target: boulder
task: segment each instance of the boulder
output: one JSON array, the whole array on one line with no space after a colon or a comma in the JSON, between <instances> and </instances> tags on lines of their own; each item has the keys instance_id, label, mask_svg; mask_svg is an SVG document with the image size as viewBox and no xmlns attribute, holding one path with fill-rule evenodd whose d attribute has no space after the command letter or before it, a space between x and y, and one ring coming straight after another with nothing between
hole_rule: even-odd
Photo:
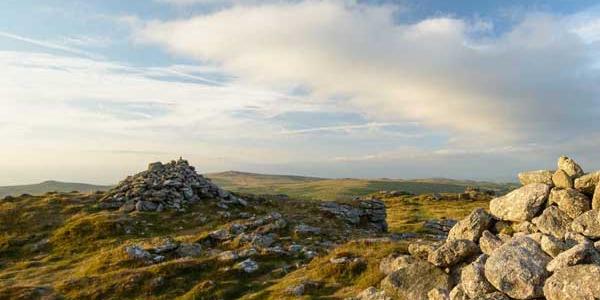
<instances>
[{"instance_id":1,"label":"boulder","mask_svg":"<svg viewBox=\"0 0 600 300\"><path fill-rule=\"evenodd\" d=\"M534 240L528 237L517 237L508 242L492 253L487 260L485 264L485 276L490 283L498 290L513 298L520 299L531 299L543 296L543 290L544 282L550 274L546 269L546 266L551 259Z\"/></svg>"},{"instance_id":2,"label":"boulder","mask_svg":"<svg viewBox=\"0 0 600 300\"><path fill-rule=\"evenodd\" d=\"M494 287L489 283L485 277L484 270L485 264L487 259L487 255L483 254L470 264L466 266L462 269L460 279L461 285L464 291L468 297L473 298L487 294L496 291Z\"/></svg>"},{"instance_id":3,"label":"boulder","mask_svg":"<svg viewBox=\"0 0 600 300\"><path fill-rule=\"evenodd\" d=\"M579 233L587 237L594 239L600 238L600 210L591 210L584 213L572 221L571 228L574 232Z\"/></svg>"},{"instance_id":4,"label":"boulder","mask_svg":"<svg viewBox=\"0 0 600 300\"><path fill-rule=\"evenodd\" d=\"M568 247L566 243L560 239L557 238L551 235L543 235L540 244L543 251L552 257L555 257L562 252L568 249Z\"/></svg>"},{"instance_id":5,"label":"boulder","mask_svg":"<svg viewBox=\"0 0 600 300\"><path fill-rule=\"evenodd\" d=\"M475 242L477 242L481 236L482 232L487 229L488 229L492 220L492 216L481 208L479 208L474 210L464 219L458 222L450 231L448 235L448 240L469 240Z\"/></svg>"},{"instance_id":6,"label":"boulder","mask_svg":"<svg viewBox=\"0 0 600 300\"><path fill-rule=\"evenodd\" d=\"M450 300L470 300L470 299L465 293L461 285L459 284L452 289L449 295L450 296Z\"/></svg>"},{"instance_id":7,"label":"boulder","mask_svg":"<svg viewBox=\"0 0 600 300\"><path fill-rule=\"evenodd\" d=\"M557 164L558 168L558 169L562 170L568 175L572 178L577 178L583 175L584 175L584 173L582 169L575 161L570 158L565 156L561 156L558 160Z\"/></svg>"},{"instance_id":8,"label":"boulder","mask_svg":"<svg viewBox=\"0 0 600 300\"><path fill-rule=\"evenodd\" d=\"M558 189L556 188L551 191L549 198L549 203L551 204L556 203L560 209L569 215L569 217L574 218L591 209L591 203L589 198L585 195L578 191L574 189Z\"/></svg>"},{"instance_id":9,"label":"boulder","mask_svg":"<svg viewBox=\"0 0 600 300\"><path fill-rule=\"evenodd\" d=\"M415 263L391 273L382 280L380 285L386 294L397 299L413 299L418 300L423 299L427 299L428 292L435 288L450 290L452 286L451 280L448 274L428 262L422 261L417 261Z\"/></svg>"},{"instance_id":10,"label":"boulder","mask_svg":"<svg viewBox=\"0 0 600 300\"><path fill-rule=\"evenodd\" d=\"M490 211L492 215L499 219L518 222L531 220L541 209L545 203L550 191L550 185L538 183L533 183L516 190L502 197L491 200L490 205Z\"/></svg>"},{"instance_id":11,"label":"boulder","mask_svg":"<svg viewBox=\"0 0 600 300\"><path fill-rule=\"evenodd\" d=\"M427 297L428 295L428 300L449 300L449 294L448 290L444 289L437 288L429 291Z\"/></svg>"},{"instance_id":12,"label":"boulder","mask_svg":"<svg viewBox=\"0 0 600 300\"><path fill-rule=\"evenodd\" d=\"M258 270L260 268L259 267L258 263L251 259L247 259L239 263L235 266L235 269L241 270L245 272L246 273L252 273Z\"/></svg>"},{"instance_id":13,"label":"boulder","mask_svg":"<svg viewBox=\"0 0 600 300\"><path fill-rule=\"evenodd\" d=\"M600 263L600 255L596 250L591 243L582 243L584 244L579 244L557 255L553 260L549 262L546 268L548 271L553 272L562 268L579 264L584 263Z\"/></svg>"},{"instance_id":14,"label":"boulder","mask_svg":"<svg viewBox=\"0 0 600 300\"><path fill-rule=\"evenodd\" d=\"M593 210L600 210L600 185L596 185L593 196L591 205Z\"/></svg>"},{"instance_id":15,"label":"boulder","mask_svg":"<svg viewBox=\"0 0 600 300\"><path fill-rule=\"evenodd\" d=\"M594 192L596 185L600 180L600 171L595 172L587 174L575 179L574 184L576 189L583 193L590 195L592 195Z\"/></svg>"},{"instance_id":16,"label":"boulder","mask_svg":"<svg viewBox=\"0 0 600 300\"><path fill-rule=\"evenodd\" d=\"M552 181L555 187L567 189L568 188L574 188L574 182L572 178L563 170L559 169L552 176Z\"/></svg>"},{"instance_id":17,"label":"boulder","mask_svg":"<svg viewBox=\"0 0 600 300\"><path fill-rule=\"evenodd\" d=\"M417 258L424 259L422 260L427 260L430 254L431 253L437 249L440 245L439 243L435 242L415 242L408 245L408 253Z\"/></svg>"},{"instance_id":18,"label":"boulder","mask_svg":"<svg viewBox=\"0 0 600 300\"><path fill-rule=\"evenodd\" d=\"M519 181L520 181L523 186L528 185L534 183L540 183L550 185L554 184L553 183L552 179L553 173L552 171L544 170L535 170L537 171L533 171L523 172L518 174Z\"/></svg>"},{"instance_id":19,"label":"boulder","mask_svg":"<svg viewBox=\"0 0 600 300\"><path fill-rule=\"evenodd\" d=\"M436 266L443 267L448 267L456 264L463 261L468 258L473 256L479 253L479 247L473 242L469 240L448 240L441 246L434 251L429 254L428 259L429 262Z\"/></svg>"},{"instance_id":20,"label":"boulder","mask_svg":"<svg viewBox=\"0 0 600 300\"><path fill-rule=\"evenodd\" d=\"M501 292L495 291L497 292L494 292L483 295L473 298L470 299L472 300L510 300L510 298L506 295Z\"/></svg>"},{"instance_id":21,"label":"boulder","mask_svg":"<svg viewBox=\"0 0 600 300\"><path fill-rule=\"evenodd\" d=\"M479 241L479 245L482 252L488 256L492 254L495 250L502 246L504 242L499 238L494 235L490 232L486 230L487 231L484 231Z\"/></svg>"},{"instance_id":22,"label":"boulder","mask_svg":"<svg viewBox=\"0 0 600 300\"><path fill-rule=\"evenodd\" d=\"M568 215L556 207L554 206L550 206L545 209L541 215L533 219L532 223L536 225L537 229L543 233L552 235L557 238L562 239L569 228L570 224L572 220Z\"/></svg>"},{"instance_id":23,"label":"boulder","mask_svg":"<svg viewBox=\"0 0 600 300\"><path fill-rule=\"evenodd\" d=\"M596 265L587 264L585 265L577 265L563 268L556 271L546 282L544 286L544 296L549 300L577 300L600 299L600 284L598 280L600 277L600 266Z\"/></svg>"},{"instance_id":24,"label":"boulder","mask_svg":"<svg viewBox=\"0 0 600 300\"><path fill-rule=\"evenodd\" d=\"M415 262L415 258L409 255L401 255L397 256L391 255L381 260L379 267L380 270L383 274L388 275L393 272L402 268L406 267L410 264Z\"/></svg>"}]
</instances>

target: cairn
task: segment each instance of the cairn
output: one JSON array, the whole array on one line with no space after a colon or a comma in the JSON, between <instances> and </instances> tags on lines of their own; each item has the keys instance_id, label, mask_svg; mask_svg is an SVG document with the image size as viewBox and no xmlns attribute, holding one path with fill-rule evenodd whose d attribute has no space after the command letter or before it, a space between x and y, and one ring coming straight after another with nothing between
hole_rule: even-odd
<instances>
[{"instance_id":1,"label":"cairn","mask_svg":"<svg viewBox=\"0 0 600 300\"><path fill-rule=\"evenodd\" d=\"M366 290L353 299L531 299L600 299L600 212L600 171L586 174L574 160L564 156L559 158L556 170L533 171L520 173L518 177L523 186L505 195L490 201L489 210L477 209L452 227L446 240L440 243L421 241L410 244L408 250L411 255L392 255L381 261L380 270L387 275L381 282L379 288Z\"/></svg>"},{"instance_id":2,"label":"cairn","mask_svg":"<svg viewBox=\"0 0 600 300\"><path fill-rule=\"evenodd\" d=\"M126 178L108 192L100 201L103 208L119 208L125 211L161 211L165 209L184 210L186 206L207 198L219 200L218 205L222 207L232 204L246 205L246 201L222 189L206 178L196 172L194 167L189 165L188 160L181 159L164 164L160 162L150 163L147 170Z\"/></svg>"}]
</instances>

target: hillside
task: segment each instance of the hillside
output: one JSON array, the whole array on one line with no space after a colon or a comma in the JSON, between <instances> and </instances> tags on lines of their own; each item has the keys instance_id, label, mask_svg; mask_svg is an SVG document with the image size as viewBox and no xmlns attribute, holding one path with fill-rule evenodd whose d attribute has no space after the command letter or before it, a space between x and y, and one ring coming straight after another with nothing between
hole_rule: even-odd
<instances>
[{"instance_id":1,"label":"hillside","mask_svg":"<svg viewBox=\"0 0 600 300\"><path fill-rule=\"evenodd\" d=\"M89 192L109 190L110 186L95 185L82 183L77 183L54 181L45 181L40 183L26 185L4 186L0 186L0 197L4 197L9 195L16 196L23 194L40 195L50 192L72 192L70 191Z\"/></svg>"},{"instance_id":2,"label":"hillside","mask_svg":"<svg viewBox=\"0 0 600 300\"><path fill-rule=\"evenodd\" d=\"M496 191L499 195L515 188L517 184L503 184L487 182L453 180L449 179L420 179L410 180L388 179L353 179L349 178L339 179L332 179L282 175L268 175L231 171L226 172L206 174L207 177L226 189L238 192L258 194L285 194L291 197L306 199L319 199L323 200L332 199L350 199L356 196L363 196L383 190L392 191L404 191L415 194L434 193L461 193L469 186Z\"/></svg>"}]
</instances>

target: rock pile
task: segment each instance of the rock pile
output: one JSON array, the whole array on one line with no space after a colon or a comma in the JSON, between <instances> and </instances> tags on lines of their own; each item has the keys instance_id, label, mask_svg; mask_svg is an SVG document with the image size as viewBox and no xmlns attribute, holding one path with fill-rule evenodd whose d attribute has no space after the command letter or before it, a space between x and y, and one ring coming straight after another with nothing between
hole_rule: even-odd
<instances>
[{"instance_id":1,"label":"rock pile","mask_svg":"<svg viewBox=\"0 0 600 300\"><path fill-rule=\"evenodd\" d=\"M180 158L179 160L164 164L160 162L150 163L147 170L126 178L104 196L100 201L103 208L119 208L125 211L161 211L165 209L185 210L185 207L189 204L197 202L204 198L219 199L218 206L226 208L229 204L246 205L246 201L222 189L195 171L194 167L189 165L187 161Z\"/></svg>"},{"instance_id":2,"label":"rock pile","mask_svg":"<svg viewBox=\"0 0 600 300\"><path fill-rule=\"evenodd\" d=\"M488 212L479 208L452 227L445 242L429 244L410 244L409 249L410 255L394 255L382 260L380 268L387 276L380 284L380 289L361 293L356 299L448 299L456 300L461 299L600 299L600 176L600 172L585 174L580 166L570 158L560 157L557 170L524 172L519 175L522 187L504 196L493 199L490 203Z\"/></svg>"}]
</instances>

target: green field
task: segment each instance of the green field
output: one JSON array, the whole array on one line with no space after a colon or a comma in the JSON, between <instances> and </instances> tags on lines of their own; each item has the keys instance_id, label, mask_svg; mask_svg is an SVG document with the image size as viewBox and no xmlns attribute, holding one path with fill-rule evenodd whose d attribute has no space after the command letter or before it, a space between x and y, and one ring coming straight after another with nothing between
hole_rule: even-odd
<instances>
[{"instance_id":1,"label":"green field","mask_svg":"<svg viewBox=\"0 0 600 300\"><path fill-rule=\"evenodd\" d=\"M387 179L334 179L281 175L268 175L230 171L226 172L207 174L206 176L222 187L237 192L259 194L285 194L293 198L328 200L345 200L357 196L362 196L383 190L392 191L392 190L409 192L414 194L435 193L459 193L464 191L466 187L471 186L495 191L501 194L515 187L515 184L502 184L487 182L465 181L446 179L423 179L409 180Z\"/></svg>"}]
</instances>

